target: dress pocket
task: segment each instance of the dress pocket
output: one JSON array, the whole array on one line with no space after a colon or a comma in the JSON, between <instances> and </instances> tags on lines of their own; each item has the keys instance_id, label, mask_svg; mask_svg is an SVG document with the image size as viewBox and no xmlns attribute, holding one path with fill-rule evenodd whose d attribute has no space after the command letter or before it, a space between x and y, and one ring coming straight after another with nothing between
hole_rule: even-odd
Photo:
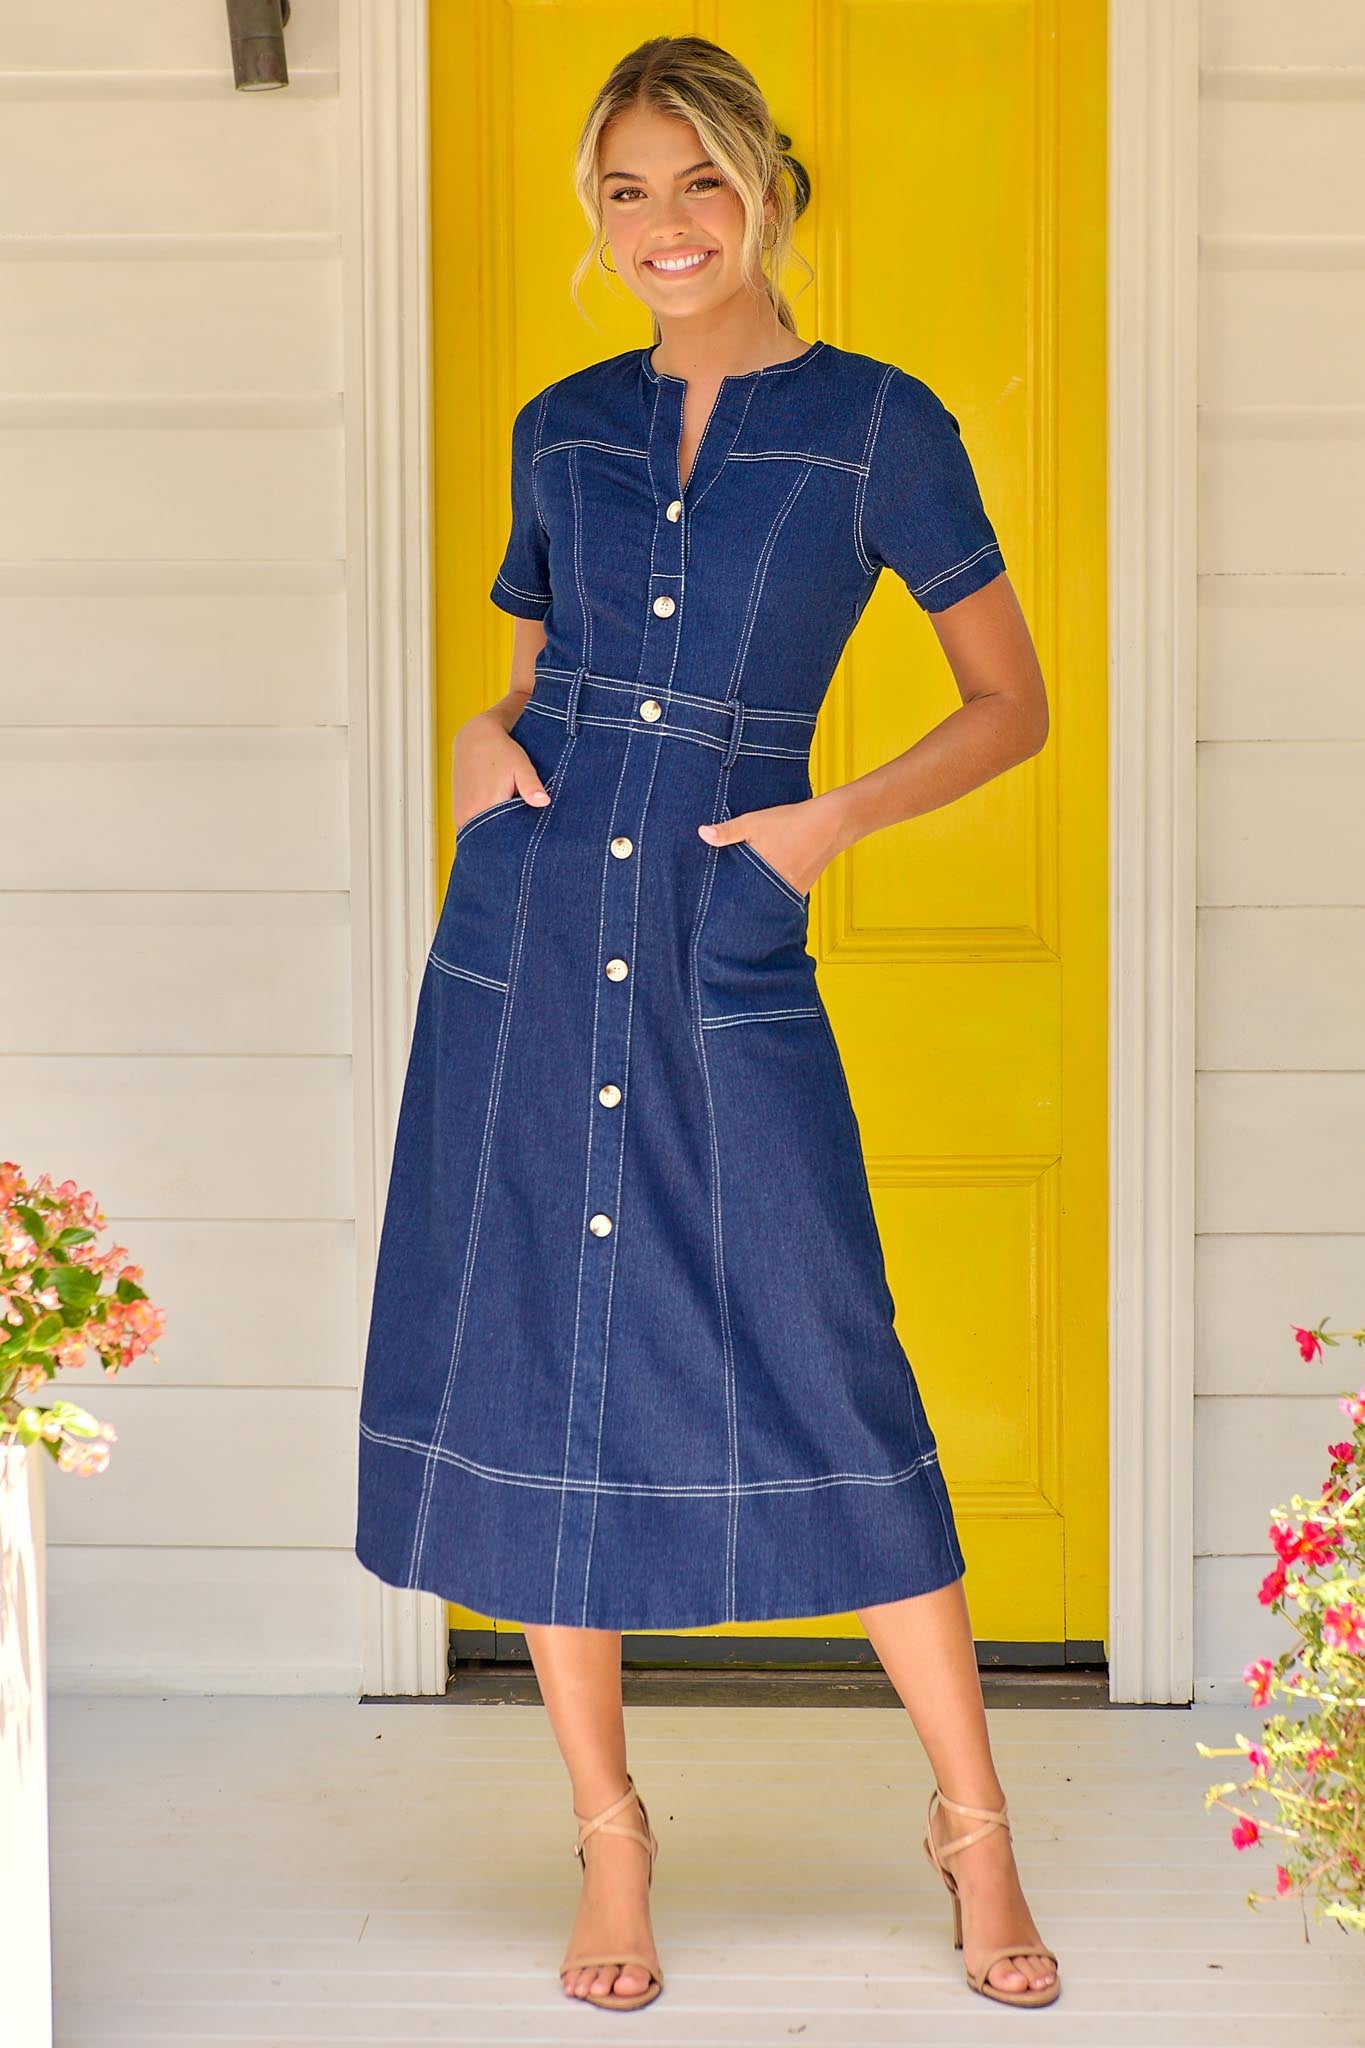
<instances>
[{"instance_id":1,"label":"dress pocket","mask_svg":"<svg viewBox=\"0 0 1365 2048\"><path fill-rule=\"evenodd\" d=\"M500 990L506 984L528 859L540 829L550 828L558 771L557 761L553 769L537 768L551 801L550 805L531 804L518 793L479 810L463 823L456 834L455 853L431 951L432 963L439 971Z\"/></svg>"},{"instance_id":2,"label":"dress pocket","mask_svg":"<svg viewBox=\"0 0 1365 2048\"><path fill-rule=\"evenodd\" d=\"M697 957L703 1023L744 1022L767 1016L818 1015L814 960L806 948L810 901L746 842L736 841L717 848L713 876L698 942Z\"/></svg>"}]
</instances>

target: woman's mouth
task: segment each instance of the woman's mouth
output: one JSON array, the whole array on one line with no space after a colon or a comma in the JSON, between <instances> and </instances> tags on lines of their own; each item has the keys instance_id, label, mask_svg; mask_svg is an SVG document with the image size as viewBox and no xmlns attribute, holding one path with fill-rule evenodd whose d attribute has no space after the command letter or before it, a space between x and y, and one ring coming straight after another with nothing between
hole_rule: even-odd
<instances>
[{"instance_id":1,"label":"woman's mouth","mask_svg":"<svg viewBox=\"0 0 1365 2048\"><path fill-rule=\"evenodd\" d=\"M719 251L712 249L675 256L660 255L644 259L646 267L661 277L684 277L697 274Z\"/></svg>"}]
</instances>

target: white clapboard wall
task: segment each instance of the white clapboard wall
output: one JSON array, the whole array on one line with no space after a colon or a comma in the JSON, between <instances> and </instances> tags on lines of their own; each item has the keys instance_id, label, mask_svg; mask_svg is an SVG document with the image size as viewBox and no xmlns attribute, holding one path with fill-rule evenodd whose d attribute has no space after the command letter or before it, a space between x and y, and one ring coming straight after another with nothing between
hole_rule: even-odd
<instances>
[{"instance_id":1,"label":"white clapboard wall","mask_svg":"<svg viewBox=\"0 0 1365 2048\"><path fill-rule=\"evenodd\" d=\"M232 92L222 0L5 0L0 55L0 709L7 856L0 919L0 1154L93 1187L170 1313L157 1367L141 1362L119 1382L66 1374L121 1431L108 1473L49 1484L49 1647L56 1687L354 1692L360 1679L360 1589L353 1540L358 1168L353 978L368 951L350 899L362 733L348 731L343 413L343 146L338 133L336 0L295 8L287 93ZM1202 0L1197 1206L1196 1679L1199 1694L1242 1697L1241 1665L1283 1638L1257 1605L1269 1506L1317 1483L1340 1389L1365 1377L1354 1346L1303 1368L1289 1330L1301 1318L1365 1324L1365 1063L1356 1017L1365 981L1365 374L1365 19L1352 1Z\"/></svg>"},{"instance_id":2,"label":"white clapboard wall","mask_svg":"<svg viewBox=\"0 0 1365 2048\"><path fill-rule=\"evenodd\" d=\"M1246 1695L1238 1677L1245 1662L1289 1639L1255 1597L1271 1561L1267 1511L1297 1491L1314 1493L1326 1469L1325 1445L1348 1431L1335 1396L1365 1381L1365 1353L1347 1343L1314 1367L1300 1363L1289 1326L1327 1316L1340 1328L1365 1326L1365 682L1365 13L1351 0L1288 9L1274 0L1203 0L1201 123L1197 1128L1196 1669L1200 1694Z\"/></svg>"},{"instance_id":3,"label":"white clapboard wall","mask_svg":"<svg viewBox=\"0 0 1365 2048\"><path fill-rule=\"evenodd\" d=\"M4 0L0 71L0 700L6 856L0 918L0 1155L92 1188L169 1313L158 1365L141 1360L114 1384L89 1367L61 1379L120 1432L107 1473L49 1477L49 1643L52 1684L85 1688L355 1692L360 1680L360 1569L352 1554L357 1386L356 1125L352 1061L350 780L360 764L348 733L337 0L308 0L293 11L287 92L234 93L223 0Z\"/></svg>"}]
</instances>

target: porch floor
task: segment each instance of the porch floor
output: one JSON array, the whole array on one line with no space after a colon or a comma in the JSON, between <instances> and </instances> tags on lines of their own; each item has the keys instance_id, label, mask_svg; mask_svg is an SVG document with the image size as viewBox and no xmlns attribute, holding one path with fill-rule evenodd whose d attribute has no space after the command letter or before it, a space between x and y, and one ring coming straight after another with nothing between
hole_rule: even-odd
<instances>
[{"instance_id":1,"label":"porch floor","mask_svg":"<svg viewBox=\"0 0 1365 2048\"><path fill-rule=\"evenodd\" d=\"M952 1945L949 1899L919 1847L930 1773L901 1709L626 1705L630 1760L661 1843L651 1905L667 1988L651 2008L621 2016L564 2000L556 1978L579 1888L567 1780L541 1708L263 1697L57 1696L49 1703L57 2048L100 2043L188 2044L621 2043L628 2037L704 2048L936 2048L1065 2043L1070 2048L1275 2048L1289 2037L1365 2045L1365 1942L1288 1904L1247 1908L1246 1889L1273 1890L1273 1851L1231 1849L1231 1816L1201 1804L1206 1784L1246 1773L1194 1750L1260 1727L1250 1709L990 1708L994 1750L1015 1821L1018 1864L1040 1929L1060 1958L1064 1991L1051 2008L1015 2012L971 1993Z\"/></svg>"}]
</instances>

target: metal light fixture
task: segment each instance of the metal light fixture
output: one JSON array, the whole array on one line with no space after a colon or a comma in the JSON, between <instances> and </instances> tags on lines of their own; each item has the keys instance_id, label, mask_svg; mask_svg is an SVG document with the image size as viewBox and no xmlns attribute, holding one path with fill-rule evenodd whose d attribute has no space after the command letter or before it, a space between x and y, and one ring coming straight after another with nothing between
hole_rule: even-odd
<instances>
[{"instance_id":1,"label":"metal light fixture","mask_svg":"<svg viewBox=\"0 0 1365 2048\"><path fill-rule=\"evenodd\" d=\"M226 0L236 89L244 91L268 90L287 86L288 78L283 29L290 19L290 0Z\"/></svg>"}]
</instances>

